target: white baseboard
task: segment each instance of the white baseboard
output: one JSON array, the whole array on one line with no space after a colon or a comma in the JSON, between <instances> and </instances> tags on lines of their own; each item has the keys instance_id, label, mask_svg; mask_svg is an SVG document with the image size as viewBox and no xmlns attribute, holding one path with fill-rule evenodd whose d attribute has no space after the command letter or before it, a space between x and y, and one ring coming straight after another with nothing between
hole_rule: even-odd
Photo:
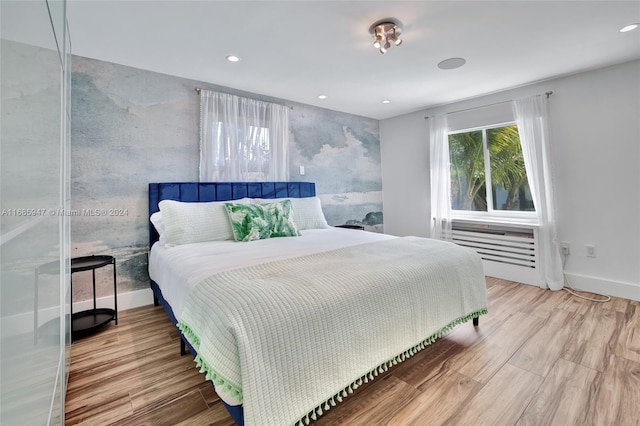
<instances>
[{"instance_id":1,"label":"white baseboard","mask_svg":"<svg viewBox=\"0 0 640 426\"><path fill-rule=\"evenodd\" d=\"M143 289L125 293L119 293L117 297L118 311L121 311L131 309L142 306L153 304L153 293L151 288ZM97 298L96 303L97 308L114 308L114 300L113 296L106 296L104 297ZM93 300L84 300L86 301L74 302L73 307L73 312L78 312L94 308L93 307Z\"/></svg>"},{"instance_id":2,"label":"white baseboard","mask_svg":"<svg viewBox=\"0 0 640 426\"><path fill-rule=\"evenodd\" d=\"M640 301L640 285L626 282L609 280L602 278L570 273L565 273L565 276L571 287L577 290L581 290L603 295L607 295L617 297L633 300Z\"/></svg>"},{"instance_id":3,"label":"white baseboard","mask_svg":"<svg viewBox=\"0 0 640 426\"><path fill-rule=\"evenodd\" d=\"M0 318L0 331L3 337L15 336L22 334L32 334L34 331L34 313L31 311L25 313L9 316L4 318ZM119 293L117 297L118 307L118 312L143 306L153 304L153 294L152 289L148 288L125 293ZM60 307L53 307L51 308L45 308L38 311L38 327L60 317ZM114 308L114 297L111 295L97 298L96 303L97 308ZM93 300L87 300L73 303L73 312L78 312L93 308Z\"/></svg>"},{"instance_id":4,"label":"white baseboard","mask_svg":"<svg viewBox=\"0 0 640 426\"><path fill-rule=\"evenodd\" d=\"M570 273L565 272L565 276L571 287L577 290L581 290L603 295L607 295L631 300L640 301L640 285L626 282L610 280L603 278ZM484 272L488 276L541 287L541 281L537 269L518 267L501 263L483 260Z\"/></svg>"}]
</instances>

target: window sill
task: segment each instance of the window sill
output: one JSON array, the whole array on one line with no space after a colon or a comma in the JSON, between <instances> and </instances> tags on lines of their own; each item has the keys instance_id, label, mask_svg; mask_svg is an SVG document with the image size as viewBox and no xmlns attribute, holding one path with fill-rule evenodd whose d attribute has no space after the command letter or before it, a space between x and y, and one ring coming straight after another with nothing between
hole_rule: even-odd
<instances>
[{"instance_id":1,"label":"window sill","mask_svg":"<svg viewBox=\"0 0 640 426\"><path fill-rule=\"evenodd\" d=\"M528 217L524 218L504 217L504 218L492 216L476 216L456 215L452 215L452 222L472 223L493 224L500 225L521 226L525 226L534 228L538 228L539 224L536 218L532 218Z\"/></svg>"}]
</instances>

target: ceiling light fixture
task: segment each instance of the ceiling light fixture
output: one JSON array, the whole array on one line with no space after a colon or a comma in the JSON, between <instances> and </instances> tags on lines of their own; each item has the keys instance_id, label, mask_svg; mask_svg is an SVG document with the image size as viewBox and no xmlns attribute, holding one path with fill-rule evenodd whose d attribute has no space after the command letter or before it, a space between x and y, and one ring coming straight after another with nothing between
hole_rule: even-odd
<instances>
[{"instance_id":1,"label":"ceiling light fixture","mask_svg":"<svg viewBox=\"0 0 640 426\"><path fill-rule=\"evenodd\" d=\"M327 99L327 95L318 95L318 99L322 100Z\"/></svg>"},{"instance_id":2,"label":"ceiling light fixture","mask_svg":"<svg viewBox=\"0 0 640 426\"><path fill-rule=\"evenodd\" d=\"M402 43L402 39L399 37L402 31L401 23L397 20L392 18L386 18L376 22L370 26L369 31L374 40L373 46L383 54L391 47L391 42L398 46Z\"/></svg>"},{"instance_id":3,"label":"ceiling light fixture","mask_svg":"<svg viewBox=\"0 0 640 426\"><path fill-rule=\"evenodd\" d=\"M622 33L626 32L631 31L639 27L640 25L640 24L636 23L625 26L618 31Z\"/></svg>"},{"instance_id":4,"label":"ceiling light fixture","mask_svg":"<svg viewBox=\"0 0 640 426\"><path fill-rule=\"evenodd\" d=\"M387 104L391 103L391 101L387 99L386 99L382 101L383 104Z\"/></svg>"},{"instance_id":5,"label":"ceiling light fixture","mask_svg":"<svg viewBox=\"0 0 640 426\"><path fill-rule=\"evenodd\" d=\"M226 59L231 62L239 62L240 60L241 59L237 56L233 55L229 55L225 57L227 58Z\"/></svg>"}]
</instances>

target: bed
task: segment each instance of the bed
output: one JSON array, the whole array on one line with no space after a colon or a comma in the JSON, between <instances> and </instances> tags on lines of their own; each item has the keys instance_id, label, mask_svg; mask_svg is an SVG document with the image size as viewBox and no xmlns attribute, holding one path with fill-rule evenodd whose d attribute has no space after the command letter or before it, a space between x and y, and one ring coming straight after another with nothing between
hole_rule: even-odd
<instances>
[{"instance_id":1,"label":"bed","mask_svg":"<svg viewBox=\"0 0 640 426\"><path fill-rule=\"evenodd\" d=\"M182 340L238 425L307 424L343 400L357 388L416 353L458 324L471 320L477 325L478 317L487 312L486 288L481 261L474 251L450 243L424 238L395 236L327 226L312 182L199 182L149 183L149 273L156 303L161 304L181 333ZM262 215L274 218L269 239L262 234Z\"/></svg>"}]
</instances>

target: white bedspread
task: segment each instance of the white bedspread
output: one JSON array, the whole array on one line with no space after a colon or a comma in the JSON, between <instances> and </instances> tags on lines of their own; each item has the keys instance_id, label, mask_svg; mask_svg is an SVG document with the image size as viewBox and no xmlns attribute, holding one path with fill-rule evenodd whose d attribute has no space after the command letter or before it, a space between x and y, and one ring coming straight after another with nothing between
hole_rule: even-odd
<instances>
[{"instance_id":1,"label":"white bedspread","mask_svg":"<svg viewBox=\"0 0 640 426\"><path fill-rule=\"evenodd\" d=\"M481 260L474 251L445 242L417 237L403 237L356 245L350 243L344 248L296 257L289 256L267 263L253 258L253 266L219 272L193 286L186 303L181 306L180 327L198 352L197 362L213 381L219 394L228 402L243 403L245 425L278 425L290 424L322 413L364 381L371 379L384 369L412 355L455 325L486 312L486 292ZM282 238L286 245L297 243L299 250L315 244L303 242L303 238ZM274 253L267 256L278 258L283 253ZM357 232L363 239L369 233ZM215 256L207 256L214 263Z\"/></svg>"},{"instance_id":2,"label":"white bedspread","mask_svg":"<svg viewBox=\"0 0 640 426\"><path fill-rule=\"evenodd\" d=\"M191 290L200 282L215 273L236 268L299 256L311 254L364 243L396 238L390 235L340 228L303 230L301 237L277 238L241 243L233 241L215 241L181 245L167 248L157 243L153 245L149 257L149 275L159 286L165 299L171 306L176 319L180 320L184 304Z\"/></svg>"}]
</instances>

